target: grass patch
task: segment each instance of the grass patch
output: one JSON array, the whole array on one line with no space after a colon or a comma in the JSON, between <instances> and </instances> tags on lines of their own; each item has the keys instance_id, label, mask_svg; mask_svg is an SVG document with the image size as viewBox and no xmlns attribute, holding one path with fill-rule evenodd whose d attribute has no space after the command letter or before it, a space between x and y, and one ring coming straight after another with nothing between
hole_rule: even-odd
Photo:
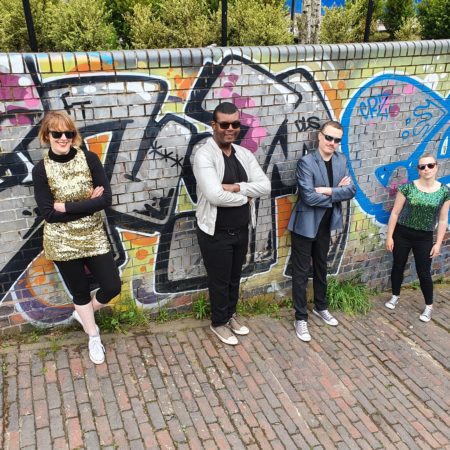
<instances>
[{"instance_id":1,"label":"grass patch","mask_svg":"<svg viewBox=\"0 0 450 450\"><path fill-rule=\"evenodd\" d=\"M292 307L292 300L289 298L278 300L276 298L272 293L268 295L256 296L238 302L237 309L237 313L244 316L263 315L267 315L273 317L279 317L280 315L281 309Z\"/></svg>"},{"instance_id":2,"label":"grass patch","mask_svg":"<svg viewBox=\"0 0 450 450\"><path fill-rule=\"evenodd\" d=\"M135 301L129 297L122 298L110 308L103 308L98 313L96 322L102 331L113 332L119 332L124 333L131 328L139 326L144 326L148 324L150 319L142 307L137 305Z\"/></svg>"},{"instance_id":3,"label":"grass patch","mask_svg":"<svg viewBox=\"0 0 450 450\"><path fill-rule=\"evenodd\" d=\"M359 276L346 280L340 281L334 277L329 277L327 288L327 297L330 309L343 311L345 313L350 315L361 314L367 314L372 307L372 304L370 298L373 293L373 291L368 288L366 284L362 283Z\"/></svg>"},{"instance_id":4,"label":"grass patch","mask_svg":"<svg viewBox=\"0 0 450 450\"><path fill-rule=\"evenodd\" d=\"M237 314L244 316L267 315L273 317L279 317L282 309L292 309L292 299L288 297L279 300L272 294L250 297L239 301L237 305ZM203 294L202 294L194 300L192 304L192 314L195 319L199 320L203 320L210 317L210 303L208 298Z\"/></svg>"},{"instance_id":5,"label":"grass patch","mask_svg":"<svg viewBox=\"0 0 450 450\"><path fill-rule=\"evenodd\" d=\"M195 319L200 320L206 319L206 318L210 316L210 303L208 298L203 294L193 300L192 305L192 312Z\"/></svg>"}]
</instances>

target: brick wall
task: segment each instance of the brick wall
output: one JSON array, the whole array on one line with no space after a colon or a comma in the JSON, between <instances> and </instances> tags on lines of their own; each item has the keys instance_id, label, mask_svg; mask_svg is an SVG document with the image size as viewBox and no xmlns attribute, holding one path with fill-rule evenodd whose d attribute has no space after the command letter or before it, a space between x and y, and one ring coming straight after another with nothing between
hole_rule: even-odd
<instances>
[{"instance_id":1,"label":"brick wall","mask_svg":"<svg viewBox=\"0 0 450 450\"><path fill-rule=\"evenodd\" d=\"M421 154L430 152L438 156L440 182L450 183L449 136L449 40L406 43L355 44L328 46L293 46L222 49L189 49L48 54L0 54L0 137L1 141L0 224L0 328L3 332L29 324L46 325L63 323L71 315L71 300L52 264L42 255L42 221L36 214L30 170L43 156L37 137L40 120L46 110L65 109L76 119L88 149L98 154L112 183L113 206L107 213L107 228L121 273L124 295L151 309L165 304L170 308L188 304L207 285L196 239L194 216L196 200L195 185L191 165L196 149L210 134L211 112L221 99L232 101L242 110L241 144L254 153L272 182L272 195L259 201L257 227L253 233L242 285L245 296L276 291L288 293L290 279L288 217L295 200L295 166L298 158L315 146L319 124L332 117L341 120L345 128L342 150L348 157L352 177L358 188L356 199L344 206L345 229L334 236L329 259L329 273L343 277L358 274L371 285L386 288L392 259L383 246L389 212L397 185L418 177L414 167ZM449 275L449 240L433 266L434 275ZM406 282L415 279L415 271L407 269Z\"/></svg>"}]
</instances>

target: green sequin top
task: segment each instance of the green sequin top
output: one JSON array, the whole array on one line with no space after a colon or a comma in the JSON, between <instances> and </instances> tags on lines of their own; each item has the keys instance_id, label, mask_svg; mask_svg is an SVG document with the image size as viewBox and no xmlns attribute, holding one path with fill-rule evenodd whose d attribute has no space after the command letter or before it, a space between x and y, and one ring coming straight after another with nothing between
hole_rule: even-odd
<instances>
[{"instance_id":1,"label":"green sequin top","mask_svg":"<svg viewBox=\"0 0 450 450\"><path fill-rule=\"evenodd\" d=\"M430 193L424 192L418 189L414 182L399 186L399 191L406 197L406 201L402 210L399 215L398 222L401 225L418 230L425 231L433 231L437 222L442 205L448 200L450 200L450 188L443 184L437 191Z\"/></svg>"}]
</instances>

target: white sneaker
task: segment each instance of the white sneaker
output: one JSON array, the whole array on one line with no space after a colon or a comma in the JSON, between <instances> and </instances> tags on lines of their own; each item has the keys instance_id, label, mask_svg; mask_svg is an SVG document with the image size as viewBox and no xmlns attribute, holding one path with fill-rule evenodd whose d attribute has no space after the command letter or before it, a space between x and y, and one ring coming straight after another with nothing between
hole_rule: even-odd
<instances>
[{"instance_id":1,"label":"white sneaker","mask_svg":"<svg viewBox=\"0 0 450 450\"><path fill-rule=\"evenodd\" d=\"M230 328L232 332L238 335L245 335L249 334L249 328L239 323L236 317L235 313L231 318L228 323L228 327Z\"/></svg>"},{"instance_id":2,"label":"white sneaker","mask_svg":"<svg viewBox=\"0 0 450 450\"><path fill-rule=\"evenodd\" d=\"M294 320L294 325L297 337L301 340L305 342L310 342L311 340L311 335L310 335L308 330L307 321L301 320Z\"/></svg>"},{"instance_id":3,"label":"white sneaker","mask_svg":"<svg viewBox=\"0 0 450 450\"><path fill-rule=\"evenodd\" d=\"M396 306L399 300L399 296L393 295L392 295L391 299L385 303L385 307L392 310L395 309Z\"/></svg>"},{"instance_id":4,"label":"white sneaker","mask_svg":"<svg viewBox=\"0 0 450 450\"><path fill-rule=\"evenodd\" d=\"M72 314L72 319L76 321L82 326L84 331L86 332L82 321L81 318L76 310L74 310ZM98 335L99 333L99 328L96 324L96 329Z\"/></svg>"},{"instance_id":5,"label":"white sneaker","mask_svg":"<svg viewBox=\"0 0 450 450\"><path fill-rule=\"evenodd\" d=\"M227 325L225 325L214 327L210 324L210 328L213 333L224 343L230 345L236 345L238 344L238 340L236 336L235 336Z\"/></svg>"},{"instance_id":6,"label":"white sneaker","mask_svg":"<svg viewBox=\"0 0 450 450\"><path fill-rule=\"evenodd\" d=\"M419 317L420 320L424 322L429 322L431 319L432 312L433 306L431 305L426 305L425 309Z\"/></svg>"},{"instance_id":7,"label":"white sneaker","mask_svg":"<svg viewBox=\"0 0 450 450\"><path fill-rule=\"evenodd\" d=\"M337 319L332 316L327 309L320 311L313 309L313 313L319 317L326 323L329 325L333 326L337 326L339 324L338 323Z\"/></svg>"},{"instance_id":8,"label":"white sneaker","mask_svg":"<svg viewBox=\"0 0 450 450\"><path fill-rule=\"evenodd\" d=\"M105 349L101 341L101 340L100 336L93 336L89 338L89 342L88 346L89 350L89 356L91 360L94 364L102 364L105 360Z\"/></svg>"}]
</instances>

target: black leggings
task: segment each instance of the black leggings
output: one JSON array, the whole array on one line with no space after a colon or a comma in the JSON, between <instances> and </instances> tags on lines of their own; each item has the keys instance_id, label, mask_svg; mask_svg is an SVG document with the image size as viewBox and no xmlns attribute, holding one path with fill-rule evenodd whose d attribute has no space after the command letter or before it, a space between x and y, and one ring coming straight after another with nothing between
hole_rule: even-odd
<instances>
[{"instance_id":1,"label":"black leggings","mask_svg":"<svg viewBox=\"0 0 450 450\"><path fill-rule=\"evenodd\" d=\"M433 232L416 230L401 225L397 225L393 234L394 245L393 252L393 264L391 273L392 295L400 295L401 286L403 279L405 266L411 249L412 249L417 273L420 283L421 290L425 300L426 305L433 305L433 284L431 274L431 261L430 254L433 244Z\"/></svg>"},{"instance_id":2,"label":"black leggings","mask_svg":"<svg viewBox=\"0 0 450 450\"><path fill-rule=\"evenodd\" d=\"M106 304L113 298L119 294L121 290L121 281L118 269L111 252L105 254L66 261L54 261L59 270L66 285L72 295L74 304L79 305L87 305L91 300L89 277L86 271L87 267L101 288L96 292L96 298L99 303Z\"/></svg>"}]
</instances>

